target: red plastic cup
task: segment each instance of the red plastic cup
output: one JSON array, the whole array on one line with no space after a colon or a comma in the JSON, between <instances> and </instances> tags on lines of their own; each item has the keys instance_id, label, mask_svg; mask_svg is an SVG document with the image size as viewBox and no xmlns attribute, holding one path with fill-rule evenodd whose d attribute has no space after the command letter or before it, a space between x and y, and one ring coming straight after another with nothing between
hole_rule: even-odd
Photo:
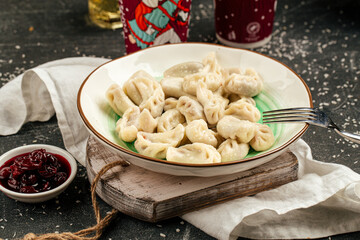
<instances>
[{"instance_id":1,"label":"red plastic cup","mask_svg":"<svg viewBox=\"0 0 360 240\"><path fill-rule=\"evenodd\" d=\"M241 48L255 48L263 45L270 41L272 32L276 6L276 0L214 0L215 6L215 16L216 38L222 43L229 46Z\"/></svg>"},{"instance_id":2,"label":"red plastic cup","mask_svg":"<svg viewBox=\"0 0 360 240\"><path fill-rule=\"evenodd\" d=\"M170 43L186 42L188 37L188 29L189 25L191 0L119 0L119 4L122 20L126 51L127 53L131 53L152 46Z\"/></svg>"}]
</instances>

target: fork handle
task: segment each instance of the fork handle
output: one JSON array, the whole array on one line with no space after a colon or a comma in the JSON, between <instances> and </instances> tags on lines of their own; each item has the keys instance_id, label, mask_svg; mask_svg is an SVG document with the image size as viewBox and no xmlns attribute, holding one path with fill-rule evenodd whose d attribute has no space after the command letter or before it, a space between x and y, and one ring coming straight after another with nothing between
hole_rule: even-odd
<instances>
[{"instance_id":1,"label":"fork handle","mask_svg":"<svg viewBox=\"0 0 360 240\"><path fill-rule=\"evenodd\" d=\"M360 135L355 134L340 130L335 128L336 129L334 129L336 133L337 133L343 137L353 142L360 144Z\"/></svg>"}]
</instances>

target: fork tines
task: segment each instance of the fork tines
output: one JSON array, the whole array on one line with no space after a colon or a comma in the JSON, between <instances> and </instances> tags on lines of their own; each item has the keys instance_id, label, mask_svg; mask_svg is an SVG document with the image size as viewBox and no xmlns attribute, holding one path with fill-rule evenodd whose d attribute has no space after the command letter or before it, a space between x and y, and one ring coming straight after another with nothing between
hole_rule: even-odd
<instances>
[{"instance_id":1,"label":"fork tines","mask_svg":"<svg viewBox=\"0 0 360 240\"><path fill-rule=\"evenodd\" d=\"M307 108L301 107L303 108L291 108L275 110L267 111L263 112L263 124L270 123L293 122L304 122L315 121L317 118L316 109L311 108Z\"/></svg>"}]
</instances>

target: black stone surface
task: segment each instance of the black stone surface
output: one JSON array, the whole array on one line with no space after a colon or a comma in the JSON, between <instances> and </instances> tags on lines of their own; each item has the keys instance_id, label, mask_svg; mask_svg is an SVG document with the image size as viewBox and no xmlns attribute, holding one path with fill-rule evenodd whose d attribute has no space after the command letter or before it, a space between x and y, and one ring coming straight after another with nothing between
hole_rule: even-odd
<instances>
[{"instance_id":1,"label":"black stone surface","mask_svg":"<svg viewBox=\"0 0 360 240\"><path fill-rule=\"evenodd\" d=\"M360 129L359 81L360 73L360 1L356 0L328 1L324 0L306 0L302 1L278 0L273 36L270 43L255 50L283 62L299 74L307 83L311 91L315 105L330 111L335 122L346 130L359 133ZM94 27L87 18L87 0L24 0L20 1L2 0L0 4L0 87L26 70L46 62L67 57L82 56L89 56L115 58L125 55L125 48L123 44L122 30L106 30ZM18 238L29 232L41 233L52 232L77 231L95 224L95 220L90 198L89 185L84 167L80 166L77 177L68 189L56 199L40 204L28 204L17 202L0 193L0 238L7 239ZM103 234L102 239L214 239L178 217L157 224L147 223L119 214ZM302 138L312 147L314 158L321 161L344 164L360 174L359 145L346 141L331 131L311 126ZM25 124L17 134L9 136L0 136L0 154L18 146L34 143L44 143L64 147L55 115L47 123L34 122ZM193 0L192 7L189 41L218 43L215 37L212 0ZM360 239L360 232L356 232L323 238L340 240L351 239ZM103 215L112 208L100 200L100 206Z\"/></svg>"}]
</instances>

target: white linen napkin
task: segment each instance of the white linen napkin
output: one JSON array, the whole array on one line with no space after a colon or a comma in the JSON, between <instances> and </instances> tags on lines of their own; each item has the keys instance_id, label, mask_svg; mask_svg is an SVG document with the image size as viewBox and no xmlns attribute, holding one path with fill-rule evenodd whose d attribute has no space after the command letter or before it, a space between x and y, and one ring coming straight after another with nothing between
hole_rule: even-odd
<instances>
[{"instance_id":1,"label":"white linen napkin","mask_svg":"<svg viewBox=\"0 0 360 240\"><path fill-rule=\"evenodd\" d=\"M69 58L49 62L27 71L3 86L0 90L0 135L8 135L17 133L22 125L27 122L36 121L47 121L56 113L58 123L66 149L83 165L85 165L85 149L88 133L82 121L77 109L77 93L81 84L85 79L95 68L108 61L110 59L83 57Z\"/></svg>"},{"instance_id":2,"label":"white linen napkin","mask_svg":"<svg viewBox=\"0 0 360 240\"><path fill-rule=\"evenodd\" d=\"M274 189L260 193L250 197L245 197L233 200L204 209L185 214L182 218L217 239L235 239L239 237L262 239L316 238L360 230L360 175L342 165L326 163L313 160L310 148L303 140L299 141L291 146L291 150L297 157L299 161L299 179ZM15 134L24 123L31 121L46 121L56 113L60 130L62 134L65 147L81 164L85 166L85 154L86 142L89 135L81 120L77 110L76 101L78 89L85 78L91 71L108 60L100 58L82 58L68 58L47 63L25 72L0 88L0 135L6 135Z\"/></svg>"}]
</instances>

